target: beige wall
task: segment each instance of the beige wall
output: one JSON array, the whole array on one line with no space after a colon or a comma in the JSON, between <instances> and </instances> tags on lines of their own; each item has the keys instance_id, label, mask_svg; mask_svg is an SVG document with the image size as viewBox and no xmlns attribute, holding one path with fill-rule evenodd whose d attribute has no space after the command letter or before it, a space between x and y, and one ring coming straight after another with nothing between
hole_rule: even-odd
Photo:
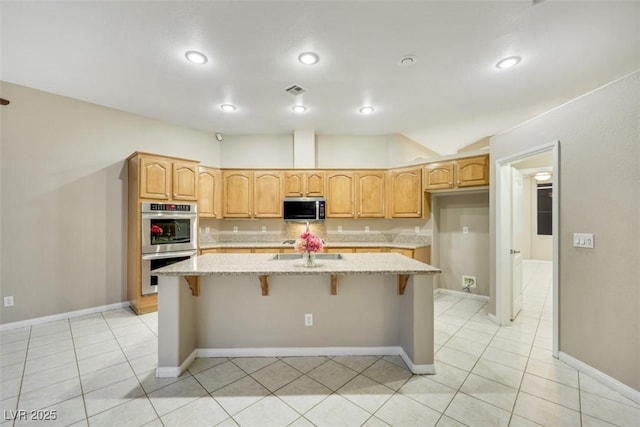
<instances>
[{"instance_id":1,"label":"beige wall","mask_svg":"<svg viewBox=\"0 0 640 427\"><path fill-rule=\"evenodd\" d=\"M124 159L136 150L197 159L212 165L220 165L219 144L213 135L70 99L3 82L1 86L2 97L11 100L11 105L1 107L1 255L1 296L14 295L15 305L9 308L0 307L0 324L126 301L127 176Z\"/></svg>"},{"instance_id":2,"label":"beige wall","mask_svg":"<svg viewBox=\"0 0 640 427\"><path fill-rule=\"evenodd\" d=\"M475 194L465 194L432 196L434 211L434 249L437 253L435 264L442 270L442 274L438 276L436 282L438 287L462 292L462 275L476 276L477 289L471 289L471 293L488 296L489 292L489 196L488 192ZM463 234L463 227L468 227L468 234Z\"/></svg>"},{"instance_id":3,"label":"beige wall","mask_svg":"<svg viewBox=\"0 0 640 427\"><path fill-rule=\"evenodd\" d=\"M640 232L640 137L639 131L640 105L640 73L635 73L551 111L491 139L491 157L494 161L555 140L560 141L559 192L560 214L559 228L560 258L559 308L560 316L560 350L635 389L640 391L640 365L637 358L640 353L640 246L636 237ZM595 234L595 249L584 249L572 247L572 235L576 232L586 232ZM495 265L494 253L496 232L495 211L491 209L491 266ZM490 310L495 313L495 270L492 266ZM491 169L491 207L495 206L495 168Z\"/></svg>"}]
</instances>

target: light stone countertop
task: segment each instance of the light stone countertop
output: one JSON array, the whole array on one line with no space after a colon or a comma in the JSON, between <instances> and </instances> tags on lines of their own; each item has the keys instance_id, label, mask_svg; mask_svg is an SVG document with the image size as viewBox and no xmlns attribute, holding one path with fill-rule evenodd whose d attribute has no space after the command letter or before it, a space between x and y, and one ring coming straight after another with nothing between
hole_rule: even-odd
<instances>
[{"instance_id":1,"label":"light stone countertop","mask_svg":"<svg viewBox=\"0 0 640 427\"><path fill-rule=\"evenodd\" d=\"M404 243L382 242L347 241L343 242L325 242L324 247L327 248L341 248L364 247L382 247L389 248L412 249L429 246L429 244L419 243ZM276 241L272 242L215 242L207 243L201 242L199 248L202 249L229 248L272 248L276 247L287 248L293 248L294 244L285 244L280 241Z\"/></svg>"},{"instance_id":2,"label":"light stone countertop","mask_svg":"<svg viewBox=\"0 0 640 427\"><path fill-rule=\"evenodd\" d=\"M334 274L338 275L367 274L385 275L389 274L436 274L442 271L432 266L396 253L346 253L343 260L317 260L315 268L302 267L302 259L292 260L271 260L274 254L208 254L199 256L155 270L153 274L172 276L235 275L325 275Z\"/></svg>"}]
</instances>

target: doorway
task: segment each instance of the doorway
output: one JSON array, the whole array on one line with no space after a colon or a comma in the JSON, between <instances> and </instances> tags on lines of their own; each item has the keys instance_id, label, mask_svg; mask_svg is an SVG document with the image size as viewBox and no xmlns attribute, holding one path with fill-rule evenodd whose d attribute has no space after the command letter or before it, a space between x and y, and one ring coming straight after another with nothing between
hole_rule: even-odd
<instances>
[{"instance_id":1,"label":"doorway","mask_svg":"<svg viewBox=\"0 0 640 427\"><path fill-rule=\"evenodd\" d=\"M519 210L523 204L517 199L522 197L523 187L523 175L529 175L538 170L552 171L550 179L545 180L553 190L553 197L551 201L551 260L553 272L552 297L553 324L552 329L552 355L558 358L559 344L559 199L560 192L559 181L559 141L555 141L495 161L496 179L496 322L504 326L510 324L512 319L516 318L522 303L522 279L523 237L519 232L522 228L523 212Z\"/></svg>"}]
</instances>

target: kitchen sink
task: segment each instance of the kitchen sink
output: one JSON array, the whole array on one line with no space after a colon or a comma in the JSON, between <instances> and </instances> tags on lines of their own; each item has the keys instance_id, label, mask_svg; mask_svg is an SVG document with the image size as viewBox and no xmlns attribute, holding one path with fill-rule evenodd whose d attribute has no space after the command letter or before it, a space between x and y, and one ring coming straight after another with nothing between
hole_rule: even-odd
<instances>
[{"instance_id":1,"label":"kitchen sink","mask_svg":"<svg viewBox=\"0 0 640 427\"><path fill-rule=\"evenodd\" d=\"M343 260L345 259L343 255L339 253L318 253L314 255L316 260ZM302 259L302 254L296 253L283 253L281 254L276 254L269 260L293 260Z\"/></svg>"}]
</instances>

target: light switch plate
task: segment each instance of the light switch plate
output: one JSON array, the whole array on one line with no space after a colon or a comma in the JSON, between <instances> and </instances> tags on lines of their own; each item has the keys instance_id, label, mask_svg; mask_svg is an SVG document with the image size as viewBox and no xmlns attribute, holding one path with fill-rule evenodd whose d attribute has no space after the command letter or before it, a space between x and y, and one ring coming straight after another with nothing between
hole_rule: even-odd
<instances>
[{"instance_id":1,"label":"light switch plate","mask_svg":"<svg viewBox=\"0 0 640 427\"><path fill-rule=\"evenodd\" d=\"M573 246L581 248L594 248L594 235L591 233L573 233Z\"/></svg>"}]
</instances>

